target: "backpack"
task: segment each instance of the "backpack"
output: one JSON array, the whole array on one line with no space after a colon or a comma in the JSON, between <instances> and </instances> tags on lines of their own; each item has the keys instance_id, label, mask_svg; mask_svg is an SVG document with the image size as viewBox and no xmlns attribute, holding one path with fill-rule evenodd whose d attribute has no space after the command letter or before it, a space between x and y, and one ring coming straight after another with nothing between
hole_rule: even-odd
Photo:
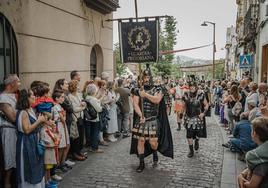
<instances>
[{"instance_id":1,"label":"backpack","mask_svg":"<svg viewBox=\"0 0 268 188\"><path fill-rule=\"evenodd\" d=\"M237 101L233 107L231 111L234 116L239 116L242 110L242 105L240 101Z\"/></svg>"},{"instance_id":2,"label":"backpack","mask_svg":"<svg viewBox=\"0 0 268 188\"><path fill-rule=\"evenodd\" d=\"M92 104L87 100L85 101L87 105L83 112L84 112L84 119L88 121L88 120L92 120L96 119L98 114L94 107L93 108Z\"/></svg>"},{"instance_id":3,"label":"backpack","mask_svg":"<svg viewBox=\"0 0 268 188\"><path fill-rule=\"evenodd\" d=\"M119 98L116 102L117 107L121 110L119 111L122 111L123 105L123 100L120 96Z\"/></svg>"}]
</instances>

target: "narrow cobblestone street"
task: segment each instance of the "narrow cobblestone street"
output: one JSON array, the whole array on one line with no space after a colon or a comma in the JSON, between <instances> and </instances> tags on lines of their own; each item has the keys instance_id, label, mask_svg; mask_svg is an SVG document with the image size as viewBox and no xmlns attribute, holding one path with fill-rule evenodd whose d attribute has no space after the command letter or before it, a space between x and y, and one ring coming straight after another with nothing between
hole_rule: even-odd
<instances>
[{"instance_id":1,"label":"narrow cobblestone street","mask_svg":"<svg viewBox=\"0 0 268 188\"><path fill-rule=\"evenodd\" d=\"M223 150L221 146L222 142L222 136L219 128L213 118L207 118L207 124L208 138L200 140L200 151L191 159L187 158L188 147L185 137L185 129L178 133L176 130L176 125L175 116L171 115L170 118L170 122L173 134L174 150L174 160L160 156L160 163L157 168L153 169L152 166L152 158L151 156L146 159L146 170L141 174L136 173L135 169L138 164L138 159L134 156L129 155L130 139L124 139L112 144L108 147L104 149L106 153L100 154L90 154L87 160L76 165L72 171L64 176L63 182L59 186L63 188L80 187L147 187L192 187L196 188L207 187L220 187L221 173L223 157Z\"/></svg>"}]
</instances>

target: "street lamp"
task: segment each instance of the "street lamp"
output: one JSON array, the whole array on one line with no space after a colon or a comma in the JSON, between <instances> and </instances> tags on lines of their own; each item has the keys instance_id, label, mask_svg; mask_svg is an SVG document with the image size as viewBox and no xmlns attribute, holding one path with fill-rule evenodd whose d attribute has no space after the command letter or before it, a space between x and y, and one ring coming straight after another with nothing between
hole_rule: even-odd
<instances>
[{"instance_id":1,"label":"street lamp","mask_svg":"<svg viewBox=\"0 0 268 188\"><path fill-rule=\"evenodd\" d=\"M215 29L216 23L211 22L207 21L205 21L200 25L203 26L208 26L208 24L214 25L213 26L213 64L212 62L213 70L213 79L215 79L215 54L216 50L215 37Z\"/></svg>"}]
</instances>

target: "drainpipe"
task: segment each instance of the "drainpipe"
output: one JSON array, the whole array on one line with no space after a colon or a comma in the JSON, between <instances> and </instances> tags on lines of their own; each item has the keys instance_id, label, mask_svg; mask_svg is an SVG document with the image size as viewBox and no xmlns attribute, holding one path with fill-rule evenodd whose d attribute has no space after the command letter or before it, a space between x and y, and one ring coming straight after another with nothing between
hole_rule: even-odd
<instances>
[{"instance_id":1,"label":"drainpipe","mask_svg":"<svg viewBox=\"0 0 268 188\"><path fill-rule=\"evenodd\" d=\"M268 16L268 1L267 0L265 1L266 11L266 16Z\"/></svg>"}]
</instances>

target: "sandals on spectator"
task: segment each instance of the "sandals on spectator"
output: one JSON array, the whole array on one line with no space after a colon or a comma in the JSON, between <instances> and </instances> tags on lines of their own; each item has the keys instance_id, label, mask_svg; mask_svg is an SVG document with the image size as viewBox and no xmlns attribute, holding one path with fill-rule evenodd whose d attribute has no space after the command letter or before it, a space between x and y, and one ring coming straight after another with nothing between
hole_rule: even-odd
<instances>
[{"instance_id":1,"label":"sandals on spectator","mask_svg":"<svg viewBox=\"0 0 268 188\"><path fill-rule=\"evenodd\" d=\"M83 152L85 153L79 153L78 155L85 158L86 160L87 158L87 152Z\"/></svg>"},{"instance_id":2,"label":"sandals on spectator","mask_svg":"<svg viewBox=\"0 0 268 188\"><path fill-rule=\"evenodd\" d=\"M87 159L83 156L77 155L79 154L74 154L73 158L78 161L83 161Z\"/></svg>"}]
</instances>

